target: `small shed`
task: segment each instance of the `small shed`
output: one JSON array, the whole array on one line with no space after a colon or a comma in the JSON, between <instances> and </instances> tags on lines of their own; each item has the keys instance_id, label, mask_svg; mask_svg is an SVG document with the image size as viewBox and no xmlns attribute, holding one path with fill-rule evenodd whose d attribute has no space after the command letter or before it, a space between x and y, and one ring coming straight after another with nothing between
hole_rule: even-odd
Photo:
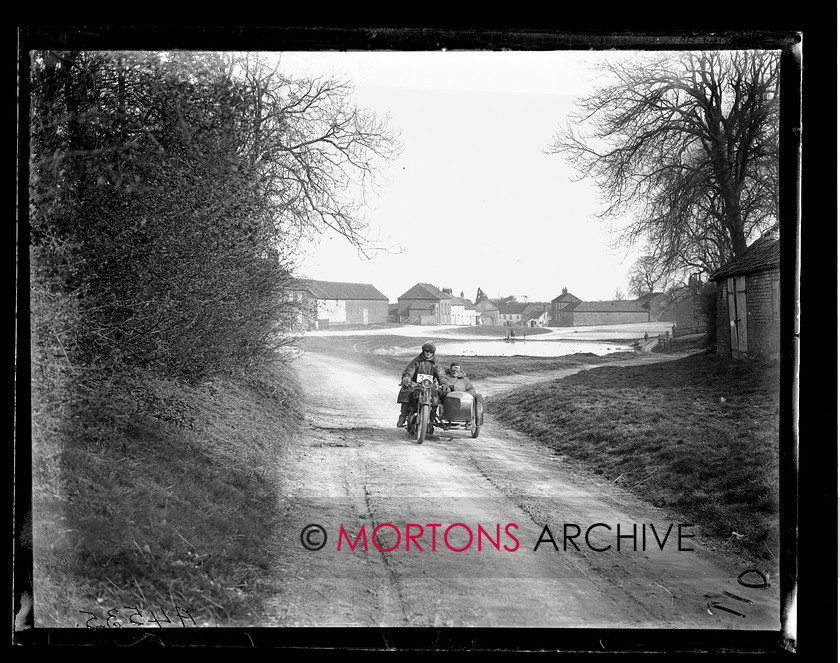
<instances>
[{"instance_id":1,"label":"small shed","mask_svg":"<svg viewBox=\"0 0 840 663\"><path fill-rule=\"evenodd\" d=\"M716 341L718 354L736 359L759 356L778 357L780 350L780 246L778 238L764 237L753 242L744 253L710 274L709 279L717 283L718 290L717 305Z\"/></svg>"}]
</instances>

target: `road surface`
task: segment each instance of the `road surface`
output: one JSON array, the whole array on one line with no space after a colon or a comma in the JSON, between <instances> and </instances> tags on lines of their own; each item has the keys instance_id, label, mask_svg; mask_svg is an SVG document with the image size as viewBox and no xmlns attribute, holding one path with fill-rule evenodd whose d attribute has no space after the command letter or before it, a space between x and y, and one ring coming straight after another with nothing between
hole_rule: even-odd
<instances>
[{"instance_id":1,"label":"road surface","mask_svg":"<svg viewBox=\"0 0 840 663\"><path fill-rule=\"evenodd\" d=\"M779 629L777 582L764 590L744 588L735 579L746 567L716 557L703 545L702 524L682 523L631 497L615 485L582 477L547 449L493 420L492 403L496 395L521 383L561 376L560 372L486 380L477 386L487 397L487 417L477 440L465 432L437 432L420 446L396 426L398 379L347 359L304 353L295 364L306 389L306 420L302 437L285 453L283 499L285 519L274 577L277 598L268 613L266 626L457 627L551 627ZM664 361L667 356L643 355L627 362ZM742 617L711 606L714 601L740 613ZM750 604L723 596L724 590L745 598ZM303 528L312 525L323 527L302 537Z\"/></svg>"}]
</instances>

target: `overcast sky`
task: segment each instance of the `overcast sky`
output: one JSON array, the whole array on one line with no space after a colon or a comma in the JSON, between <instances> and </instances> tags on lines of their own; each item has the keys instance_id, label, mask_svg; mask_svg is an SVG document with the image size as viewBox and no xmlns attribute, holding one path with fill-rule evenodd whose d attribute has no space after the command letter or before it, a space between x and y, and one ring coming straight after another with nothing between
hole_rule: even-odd
<instances>
[{"instance_id":1,"label":"overcast sky","mask_svg":"<svg viewBox=\"0 0 840 663\"><path fill-rule=\"evenodd\" d=\"M364 262L342 237L326 237L301 253L300 274L312 279L372 283L393 302L416 282L428 282L473 300L479 287L491 297L514 295L521 301L548 301L561 294L563 286L583 300L612 299L616 289L627 290L627 273L638 253L611 249L611 236L593 216L600 208L595 187L589 182L572 182L575 173L562 157L543 153L576 101L596 84L592 64L605 53L564 51L377 52L283 52L281 69L286 76L334 74L353 83L355 104L389 117L391 129L399 132L404 151L386 171L373 207L366 215L374 235L380 235L395 253L377 253L372 261Z\"/></svg>"}]
</instances>

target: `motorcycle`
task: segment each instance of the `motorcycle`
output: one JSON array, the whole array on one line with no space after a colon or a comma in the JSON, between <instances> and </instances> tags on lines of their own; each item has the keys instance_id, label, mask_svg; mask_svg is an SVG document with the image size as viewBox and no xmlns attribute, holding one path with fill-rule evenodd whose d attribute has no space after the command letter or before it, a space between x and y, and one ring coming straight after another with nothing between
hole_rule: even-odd
<instances>
[{"instance_id":1,"label":"motorcycle","mask_svg":"<svg viewBox=\"0 0 840 663\"><path fill-rule=\"evenodd\" d=\"M434 420L438 406L437 389L434 385L433 376L425 374L417 374L417 382L411 382L411 393L409 397L409 411L407 419L407 431L409 435L414 435L418 444L422 444L427 434L432 434L434 430Z\"/></svg>"},{"instance_id":2,"label":"motorcycle","mask_svg":"<svg viewBox=\"0 0 840 663\"><path fill-rule=\"evenodd\" d=\"M418 382L412 384L412 393L409 399L409 412L407 420L407 433L416 437L417 444L422 444L426 436L433 434L436 427L446 431L462 429L469 430L473 439L478 438L483 421L483 405L468 392L456 391L447 391L442 399L438 399L438 394L431 375L418 374Z\"/></svg>"}]
</instances>

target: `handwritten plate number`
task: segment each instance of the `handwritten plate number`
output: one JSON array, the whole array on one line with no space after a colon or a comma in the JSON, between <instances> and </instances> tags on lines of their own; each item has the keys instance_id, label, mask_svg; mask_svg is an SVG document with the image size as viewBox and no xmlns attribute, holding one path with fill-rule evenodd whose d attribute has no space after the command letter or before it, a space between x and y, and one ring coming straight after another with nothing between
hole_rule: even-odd
<instances>
[{"instance_id":1,"label":"handwritten plate number","mask_svg":"<svg viewBox=\"0 0 840 663\"><path fill-rule=\"evenodd\" d=\"M139 606L124 606L124 609L132 609L136 611L129 616L129 622L134 625L143 625L142 614L139 610ZM135 616L141 617L141 621L134 621Z\"/></svg>"},{"instance_id":2,"label":"handwritten plate number","mask_svg":"<svg viewBox=\"0 0 840 663\"><path fill-rule=\"evenodd\" d=\"M164 620L158 620L153 610L151 612L152 616L150 621L155 622L159 628L162 628L161 623L164 621L170 624L172 623L166 614L162 607L160 609L164 618Z\"/></svg>"},{"instance_id":3,"label":"handwritten plate number","mask_svg":"<svg viewBox=\"0 0 840 663\"><path fill-rule=\"evenodd\" d=\"M118 621L116 619L119 613L119 609L114 608L108 611L108 617L106 621L106 625L110 627L121 628L122 624ZM115 620L113 624L111 624L111 619Z\"/></svg>"},{"instance_id":4,"label":"handwritten plate number","mask_svg":"<svg viewBox=\"0 0 840 663\"><path fill-rule=\"evenodd\" d=\"M99 618L93 613L88 611L79 610L79 612L83 614L88 614L92 616L86 621L85 626L92 629L106 628L106 625L90 625L91 621L95 621Z\"/></svg>"},{"instance_id":5,"label":"handwritten plate number","mask_svg":"<svg viewBox=\"0 0 840 663\"><path fill-rule=\"evenodd\" d=\"M188 610L177 605L176 606L176 612L177 616L181 621L183 627L187 626L184 621L184 616L188 617L192 622L195 627L197 625L195 621Z\"/></svg>"}]
</instances>

